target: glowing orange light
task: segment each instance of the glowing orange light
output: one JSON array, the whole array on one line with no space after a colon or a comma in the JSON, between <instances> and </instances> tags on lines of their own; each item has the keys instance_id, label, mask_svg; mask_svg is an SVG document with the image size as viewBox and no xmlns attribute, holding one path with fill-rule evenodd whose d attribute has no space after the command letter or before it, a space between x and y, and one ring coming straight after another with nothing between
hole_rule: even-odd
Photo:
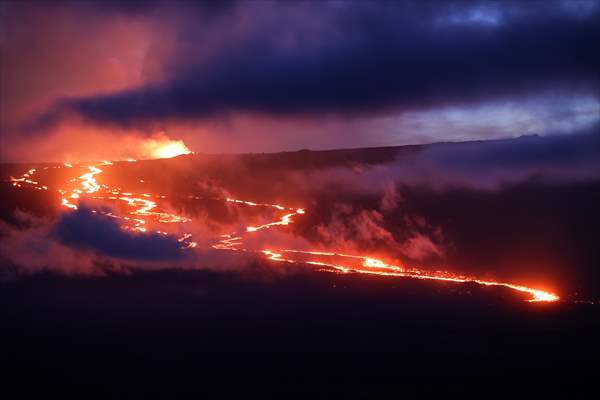
<instances>
[{"instance_id":1,"label":"glowing orange light","mask_svg":"<svg viewBox=\"0 0 600 400\"><path fill-rule=\"evenodd\" d=\"M142 145L143 153L151 158L170 158L191 153L191 152L182 140L171 140L164 134L160 134L146 140Z\"/></svg>"},{"instance_id":2,"label":"glowing orange light","mask_svg":"<svg viewBox=\"0 0 600 400\"><path fill-rule=\"evenodd\" d=\"M182 141L177 141L168 144L157 149L152 153L155 157L160 158L171 158L179 155L190 154L191 152L185 145Z\"/></svg>"},{"instance_id":3,"label":"glowing orange light","mask_svg":"<svg viewBox=\"0 0 600 400\"><path fill-rule=\"evenodd\" d=\"M382 260L368 256L309 250L286 249L272 250L267 249L260 251L272 261L314 265L322 268L318 270L339 273L355 273L462 283L470 282L485 286L500 286L528 294L531 302L552 302L560 300L557 295L543 290L528 287L523 285L463 276L443 271L431 271L388 264ZM119 188L113 188L97 182L96 177L104 171L99 166L111 166L112 162L104 161L99 164L83 166L89 171L81 176L67 180L68 189L64 188L57 189L61 196L61 205L77 211L78 205L69 202L87 196L96 199L105 198L116 201L123 201L129 208L126 215L116 215L106 211L101 211L105 215L123 221L123 229L134 231L145 232L149 229L144 226L150 219L156 223L184 223L192 221L187 217L166 211L158 202L148 198L165 199L165 195L156 194L124 192ZM264 204L229 198L221 200L245 206L274 208L281 211L287 210L287 214L281 215L275 221L256 226L248 226L245 230L246 234L278 226L285 226L294 223L294 218L306 213L305 209L285 207L277 204ZM152 153L157 157L166 158L191 153L182 141L173 141L164 138L159 141L155 140L151 143L153 147ZM244 233L223 234L212 247L219 250L253 252L257 250L243 248ZM28 178L35 174L36 169L30 169L19 178L9 177L12 184L18 188L26 184L40 190L47 190L48 187ZM192 249L197 247L198 243L192 240L192 234L185 233L178 239L183 249ZM336 262L329 261L326 257L335 257ZM65 167L74 168L71 164L65 163ZM167 235L164 231L156 230L157 233ZM95 192L99 192L107 196L97 196ZM344 262L352 265L343 265Z\"/></svg>"}]
</instances>

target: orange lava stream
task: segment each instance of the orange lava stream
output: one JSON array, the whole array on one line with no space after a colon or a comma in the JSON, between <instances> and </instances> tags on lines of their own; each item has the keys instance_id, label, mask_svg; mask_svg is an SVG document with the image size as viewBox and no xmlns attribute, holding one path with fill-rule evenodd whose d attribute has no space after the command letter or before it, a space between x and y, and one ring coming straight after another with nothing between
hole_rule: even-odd
<instances>
[{"instance_id":1,"label":"orange lava stream","mask_svg":"<svg viewBox=\"0 0 600 400\"><path fill-rule=\"evenodd\" d=\"M97 182L96 176L104 171L98 167L114 165L109 161L104 161L94 165L75 165L68 163L51 168L66 168L75 169L83 168L89 171L67 182L68 187L57 189L61 196L61 205L73 210L77 210L79 201L83 200L85 196L97 200L121 201L127 205L129 209L127 215L121 216L108 212L103 213L110 217L122 220L124 229L144 232L148 229L143 226L151 219L159 223L185 223L191 221L189 218L172 213L161 211L157 202L151 198L166 199L165 195L154 195L146 193L137 195L127 192L122 192L120 188L110 188ZM28 179L37 169L32 169L18 178L10 177L13 186L21 187L26 183L37 189L48 190L48 186L40 186L38 182ZM184 247L195 247L196 243L188 240L190 236L186 236L181 242ZM136 160L130 159L126 161L132 162Z\"/></svg>"},{"instance_id":2,"label":"orange lava stream","mask_svg":"<svg viewBox=\"0 0 600 400\"><path fill-rule=\"evenodd\" d=\"M305 210L301 208L291 208L276 204L264 204L229 198L219 200L237 204L254 207L268 207L287 212L275 221L256 226L248 226L243 233L223 234L218 242L211 247L218 250L252 252L261 252L271 261L315 265L326 271L340 273L355 273L463 283L473 283L485 286L500 286L531 295L530 302L554 302L560 300L556 294L522 285L481 279L458 275L443 271L428 271L389 264L379 259L366 256L316 251L307 251L291 249L277 249L251 250L242 247L244 235L278 226L286 226L294 223L294 217L305 214ZM126 215L116 215L110 212L102 212L107 216L123 220L123 229L146 232L144 225L151 220L156 223L185 223L192 220L187 217L164 211L157 202L167 197L163 195L155 195L147 193L137 194L122 192L120 188L112 188L98 183L96 177L104 171L98 167L113 165L108 160L95 165L73 165L68 163L51 168L85 168L88 172L68 181L69 189L57 189L61 196L61 205L70 209L77 210L79 201L85 196L99 200L122 201L128 208ZM18 178L11 177L10 181L16 187L30 186L38 190L48 190L48 187L32 179L37 169L31 169ZM193 248L197 246L190 233L186 233L178 239L183 248ZM360 262L360 265L344 265L322 260L333 257L353 263ZM157 229L158 234L168 234ZM306 259L307 255L313 257Z\"/></svg>"},{"instance_id":3,"label":"orange lava stream","mask_svg":"<svg viewBox=\"0 0 600 400\"><path fill-rule=\"evenodd\" d=\"M272 261L295 263L302 263L331 268L334 272L343 273L355 273L423 279L464 283L468 282L486 286L499 286L508 288L531 295L529 302L551 302L560 300L559 296L549 292L520 285L502 282L483 280L478 278L455 275L448 272L438 271L433 272L421 270L414 268L406 268L386 263L382 260L371 257L330 252L310 251L305 251L290 249L281 249L276 251L272 250L261 250ZM359 260L363 263L359 267L353 267L313 260L307 260L299 261L292 258L284 258L282 253L325 256ZM224 239L220 240L213 248L217 249L239 251L250 251L239 247L243 244L243 236L223 235ZM255 227L247 227L245 231L249 233L279 225L287 225L293 222L292 217L306 213L304 209L297 209L293 212L283 215L280 220ZM252 206L261 206L274 207L280 210L287 209L281 205L261 204L228 198L227 201L245 204Z\"/></svg>"},{"instance_id":4,"label":"orange lava stream","mask_svg":"<svg viewBox=\"0 0 600 400\"><path fill-rule=\"evenodd\" d=\"M305 263L315 265L332 268L334 272L343 273L355 273L402 277L462 283L466 283L470 282L486 286L500 286L508 288L531 295L529 302L550 302L560 300L557 295L542 290L530 288L525 286L501 282L481 280L481 279L459 276L454 276L447 272L427 272L413 268L407 269L398 266L387 264L381 260L369 257L344 254L293 250L286 249L277 251L267 250L262 251L270 260L282 262L298 262L291 258L284 258L282 253L298 253L311 255L330 256L335 256L345 258L356 258L362 260L362 267L350 267L317 261L304 261Z\"/></svg>"}]
</instances>

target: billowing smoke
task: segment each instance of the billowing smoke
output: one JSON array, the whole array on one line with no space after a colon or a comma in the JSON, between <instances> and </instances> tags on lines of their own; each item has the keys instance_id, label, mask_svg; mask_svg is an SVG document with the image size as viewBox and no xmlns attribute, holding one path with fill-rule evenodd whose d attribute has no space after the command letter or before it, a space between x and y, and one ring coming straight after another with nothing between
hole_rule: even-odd
<instances>
[{"instance_id":1,"label":"billowing smoke","mask_svg":"<svg viewBox=\"0 0 600 400\"><path fill-rule=\"evenodd\" d=\"M275 154L221 155L191 155L170 159L103 165L99 183L135 193L151 193L163 211L187 217L189 222L165 224L148 221L147 233L123 231L123 221L113 221L83 209L20 228L5 228L1 251L8 265L23 265L38 271L64 260L65 268L55 268L69 273L77 269L75 260L81 260L81 273L100 271L108 265L117 270L132 268L207 268L243 270L254 263L267 264L261 250L293 249L368 255L407 265L444 269L505 280L548 284L574 279L568 268L587 269L581 276L590 276L594 262L591 238L581 236L582 226L595 226L598 176L599 135L593 133L584 135L524 138L491 142L317 152L305 151ZM25 204L16 200L23 189L7 185L5 209ZM243 237L234 252L219 245L225 235ZM285 213L292 213L291 222L249 232L247 228L279 221ZM21 260L29 243L35 243L37 258ZM112 211L116 215L129 211L123 203ZM561 241L560 253L551 243ZM248 200L240 203L226 199ZM43 196L47 192L31 190Z\"/></svg>"}]
</instances>

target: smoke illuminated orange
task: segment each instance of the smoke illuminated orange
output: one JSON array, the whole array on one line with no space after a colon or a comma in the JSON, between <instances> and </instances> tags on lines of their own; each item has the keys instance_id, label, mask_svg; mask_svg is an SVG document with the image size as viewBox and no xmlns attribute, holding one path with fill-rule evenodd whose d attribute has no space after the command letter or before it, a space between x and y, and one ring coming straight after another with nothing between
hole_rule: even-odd
<instances>
[{"instance_id":1,"label":"smoke illuminated orange","mask_svg":"<svg viewBox=\"0 0 600 400\"><path fill-rule=\"evenodd\" d=\"M172 143L163 146L154 151L153 154L156 158L171 158L180 155L189 154L192 152L180 141Z\"/></svg>"},{"instance_id":2,"label":"smoke illuminated orange","mask_svg":"<svg viewBox=\"0 0 600 400\"><path fill-rule=\"evenodd\" d=\"M273 261L315 266L324 271L339 273L353 273L461 283L469 282L484 286L497 286L528 294L531 302L553 302L560 299L556 294L518 284L487 280L459 275L444 271L430 271L389 264L380 259L362 255L343 254L331 252L291 249L248 249L243 247L245 235L280 226L292 225L295 218L306 213L305 209L287 207L277 204L261 204L249 201L227 198L221 200L242 206L259 207L268 207L283 213L274 221L255 226L247 226L243 232L222 234L220 239L212 245L215 250L253 252L264 254L268 259ZM167 196L159 194L122 192L120 188L111 188L96 181L103 170L99 167L110 168L113 163L106 161L93 165L65 164L53 167L74 169L74 177L65 183L65 187L56 189L61 195L61 205L70 209L77 210L79 202L87 198L109 202L122 202L128 211L125 215L117 215L107 211L99 211L110 217L122 220L122 229L145 232L150 221L156 224L182 224L192 221L185 216L167 211L160 203ZM154 150L157 157L163 158L190 153L182 141L170 141L163 147L158 147ZM40 183L32 178L37 169L31 169L18 178L10 177L14 187L30 186L38 190L48 190L48 186ZM197 247L197 242L193 241L191 233L184 233L179 239L182 248L192 249ZM161 230L156 230L160 234L167 234ZM83 168L84 173L79 172Z\"/></svg>"},{"instance_id":3,"label":"smoke illuminated orange","mask_svg":"<svg viewBox=\"0 0 600 400\"><path fill-rule=\"evenodd\" d=\"M192 153L182 140L172 140L162 134L153 138L147 139L141 146L145 149L144 153L150 156L150 158L169 158Z\"/></svg>"}]
</instances>

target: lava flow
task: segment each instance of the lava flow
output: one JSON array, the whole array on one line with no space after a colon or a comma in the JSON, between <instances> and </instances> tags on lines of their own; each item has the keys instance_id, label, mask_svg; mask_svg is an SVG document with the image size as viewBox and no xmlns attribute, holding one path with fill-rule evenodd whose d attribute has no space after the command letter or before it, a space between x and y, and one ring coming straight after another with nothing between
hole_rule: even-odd
<instances>
[{"instance_id":1,"label":"lava flow","mask_svg":"<svg viewBox=\"0 0 600 400\"><path fill-rule=\"evenodd\" d=\"M249 201L227 198L217 200L250 207L268 207L284 214L274 221L255 226L248 226L241 232L226 233L211 247L218 250L262 253L271 261L318 266L319 270L338 273L355 273L461 283L469 282L484 286L500 286L519 292L528 294L531 302L553 302L560 299L556 294L522 285L481 279L458 275L443 271L430 271L389 264L380 259L360 255L342 254L334 252L309 251L293 249L248 249L243 247L245 235L280 226L286 226L294 223L293 219L306 213L303 208L291 208L276 204L261 204ZM155 226L162 224L184 224L192 220L187 217L170 212L159 204L168 197L161 194L123 192L121 188L112 188L97 181L104 168L110 168L113 162L104 161L90 165L71 164L67 163L51 168L68 168L75 172L74 177L67 181L63 187L55 189L61 194L61 206L77 211L79 202L87 198L112 204L118 201L126 212L121 216L108 211L93 210L122 221L122 229L145 232L150 222ZM48 186L32 178L37 169L31 169L18 178L10 177L14 187L28 186L40 190L50 190ZM178 239L182 247L190 249L197 247L190 233L185 233ZM185 152L181 147L166 149L162 156ZM162 235L167 233L161 230L155 230Z\"/></svg>"},{"instance_id":2,"label":"lava flow","mask_svg":"<svg viewBox=\"0 0 600 400\"><path fill-rule=\"evenodd\" d=\"M560 300L557 295L542 290L530 288L525 286L501 282L481 280L476 278L454 275L447 272L429 272L413 268L405 268L388 264L381 260L370 257L344 254L284 249L276 251L268 250L263 250L263 253L268 256L270 260L284 262L298 262L292 258L284 258L282 254L295 254L325 256L361 260L360 266L351 267L319 261L304 260L305 263L319 266L329 268L334 272L345 273L357 273L401 277L462 283L470 282L486 286L499 286L509 288L521 292L529 294L532 298L527 301L534 302L550 302Z\"/></svg>"}]
</instances>

